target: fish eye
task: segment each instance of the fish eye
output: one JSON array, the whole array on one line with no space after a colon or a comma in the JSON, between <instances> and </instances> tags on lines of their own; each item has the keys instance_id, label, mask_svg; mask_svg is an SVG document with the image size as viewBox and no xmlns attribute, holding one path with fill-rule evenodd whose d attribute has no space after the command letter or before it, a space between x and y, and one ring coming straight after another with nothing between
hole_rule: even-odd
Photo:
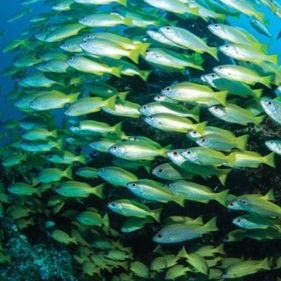
<instances>
[{"instance_id":1,"label":"fish eye","mask_svg":"<svg viewBox=\"0 0 281 281\"><path fill-rule=\"evenodd\" d=\"M73 59L75 58L71 57L70 56L69 61L73 61Z\"/></svg>"},{"instance_id":2,"label":"fish eye","mask_svg":"<svg viewBox=\"0 0 281 281\"><path fill-rule=\"evenodd\" d=\"M268 105L272 105L272 102L270 101L267 102Z\"/></svg>"},{"instance_id":3,"label":"fish eye","mask_svg":"<svg viewBox=\"0 0 281 281\"><path fill-rule=\"evenodd\" d=\"M134 183L132 183L131 186L135 187L137 185Z\"/></svg>"},{"instance_id":4,"label":"fish eye","mask_svg":"<svg viewBox=\"0 0 281 281\"><path fill-rule=\"evenodd\" d=\"M229 45L225 45L226 49L227 48L231 47Z\"/></svg>"},{"instance_id":5,"label":"fish eye","mask_svg":"<svg viewBox=\"0 0 281 281\"><path fill-rule=\"evenodd\" d=\"M168 87L167 86L166 91L170 91L171 89L172 88Z\"/></svg>"},{"instance_id":6,"label":"fish eye","mask_svg":"<svg viewBox=\"0 0 281 281\"><path fill-rule=\"evenodd\" d=\"M189 151L186 151L187 154L191 154L191 151L187 150Z\"/></svg>"},{"instance_id":7,"label":"fish eye","mask_svg":"<svg viewBox=\"0 0 281 281\"><path fill-rule=\"evenodd\" d=\"M86 38L90 39L88 38L91 38L91 36L92 35L88 34L87 33Z\"/></svg>"},{"instance_id":8,"label":"fish eye","mask_svg":"<svg viewBox=\"0 0 281 281\"><path fill-rule=\"evenodd\" d=\"M151 120L154 118L151 116L147 117Z\"/></svg>"},{"instance_id":9,"label":"fish eye","mask_svg":"<svg viewBox=\"0 0 281 281\"><path fill-rule=\"evenodd\" d=\"M112 206L114 207L118 205L114 202L112 202L111 205Z\"/></svg>"},{"instance_id":10,"label":"fish eye","mask_svg":"<svg viewBox=\"0 0 281 281\"><path fill-rule=\"evenodd\" d=\"M204 138L202 138L201 141L204 142L207 140Z\"/></svg>"},{"instance_id":11,"label":"fish eye","mask_svg":"<svg viewBox=\"0 0 281 281\"><path fill-rule=\"evenodd\" d=\"M161 173L163 172L163 169L159 169L158 172Z\"/></svg>"},{"instance_id":12,"label":"fish eye","mask_svg":"<svg viewBox=\"0 0 281 281\"><path fill-rule=\"evenodd\" d=\"M157 238L162 238L163 237L161 233L160 232L157 236L159 237Z\"/></svg>"},{"instance_id":13,"label":"fish eye","mask_svg":"<svg viewBox=\"0 0 281 281\"><path fill-rule=\"evenodd\" d=\"M218 27L218 24L213 25L216 27Z\"/></svg>"},{"instance_id":14,"label":"fish eye","mask_svg":"<svg viewBox=\"0 0 281 281\"><path fill-rule=\"evenodd\" d=\"M173 153L174 156L177 156L178 154L175 150Z\"/></svg>"},{"instance_id":15,"label":"fish eye","mask_svg":"<svg viewBox=\"0 0 281 281\"><path fill-rule=\"evenodd\" d=\"M104 171L104 168L100 168L99 171L102 172Z\"/></svg>"},{"instance_id":16,"label":"fish eye","mask_svg":"<svg viewBox=\"0 0 281 281\"><path fill-rule=\"evenodd\" d=\"M112 148L113 150L117 150L118 147L117 146L113 146Z\"/></svg>"},{"instance_id":17,"label":"fish eye","mask_svg":"<svg viewBox=\"0 0 281 281\"><path fill-rule=\"evenodd\" d=\"M241 203L244 205L248 204L247 203L247 201L243 199L242 201L241 199Z\"/></svg>"},{"instance_id":18,"label":"fish eye","mask_svg":"<svg viewBox=\"0 0 281 281\"><path fill-rule=\"evenodd\" d=\"M219 66L219 69L222 70L224 68L221 66Z\"/></svg>"},{"instance_id":19,"label":"fish eye","mask_svg":"<svg viewBox=\"0 0 281 281\"><path fill-rule=\"evenodd\" d=\"M241 219L239 218L235 221L239 223L240 221L241 223Z\"/></svg>"},{"instance_id":20,"label":"fish eye","mask_svg":"<svg viewBox=\"0 0 281 281\"><path fill-rule=\"evenodd\" d=\"M171 28L170 27L166 27L166 30L170 30Z\"/></svg>"},{"instance_id":21,"label":"fish eye","mask_svg":"<svg viewBox=\"0 0 281 281\"><path fill-rule=\"evenodd\" d=\"M215 76L215 74L211 74L211 77L214 78Z\"/></svg>"},{"instance_id":22,"label":"fish eye","mask_svg":"<svg viewBox=\"0 0 281 281\"><path fill-rule=\"evenodd\" d=\"M147 106L145 105L144 104L143 109L147 109Z\"/></svg>"}]
</instances>

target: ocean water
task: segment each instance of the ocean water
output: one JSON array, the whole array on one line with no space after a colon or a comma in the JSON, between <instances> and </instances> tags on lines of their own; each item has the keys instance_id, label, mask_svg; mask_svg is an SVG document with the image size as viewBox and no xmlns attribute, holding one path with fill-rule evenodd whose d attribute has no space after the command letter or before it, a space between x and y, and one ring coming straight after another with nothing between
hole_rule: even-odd
<instances>
[{"instance_id":1,"label":"ocean water","mask_svg":"<svg viewBox=\"0 0 281 281\"><path fill-rule=\"evenodd\" d=\"M0 15L1 13L0 21L1 31L5 31L5 35L0 38L0 48L2 48L10 41L17 38L26 27L28 27L29 19L47 10L47 6L42 3L38 2L33 5L33 11L19 20L12 23L7 23L7 20L13 15L21 11L22 10L21 1L19 0L15 0L11 1L1 1L0 6ZM235 17L230 20L231 24L243 27L265 44L269 46L269 51L273 54L281 54L280 40L275 40L281 29L280 24L280 19L273 15L271 11L265 7L262 10L269 22L269 30L272 34L272 38L269 38L259 33L251 26L247 17L242 15L238 18ZM14 54L3 54L1 51L0 56L1 65L0 63L0 78L2 93L0 97L1 111L3 110L3 114L2 120L7 120L20 117L20 114L14 107L5 97L15 86L15 81L13 81L8 77L3 77L2 71L10 65L14 58Z\"/></svg>"},{"instance_id":2,"label":"ocean water","mask_svg":"<svg viewBox=\"0 0 281 281\"><path fill-rule=\"evenodd\" d=\"M158 277L143 278L139 277L151 266L151 261L158 257L168 257L171 263L183 244L175 245L165 245L160 249L151 239L165 223L163 219L159 223L154 221L145 229L134 233L122 235L118 232L124 219L108 210L107 203L114 199L126 198L137 200L128 190L117 189L97 175L85 180L82 176L77 175L78 170L86 165L82 162L70 165L74 179L95 186L100 183L106 183L106 199L89 198L63 202L55 205L59 212L51 211L46 207L57 185L45 186L46 190L42 197L12 197L14 206L35 209L35 221L26 231L18 232L13 229L8 233L12 238L6 246L15 262L6 273L5 264L0 265L0 281L106 281L135 281L144 280L157 281L165 279L165 272L160 272ZM184 216L192 214L193 218L203 215L204 223L214 216L218 218L219 231L196 241L187 243L187 253L207 244L219 246L222 242L228 257L261 260L268 257L272 263L271 270L247 277L232 279L239 281L280 281L281 251L280 237L275 240L258 241L249 239L232 243L226 243L223 236L235 228L230 221L235 217L223 206L213 202L206 204L187 201L184 209L174 202L168 205L160 216L165 219L171 215ZM256 169L233 169L224 187L216 177L206 179L196 178L192 180L212 187L215 192L230 188L230 193L238 196L247 193L264 194L273 187L279 206L281 201L280 160L277 154L275 155L276 167L262 166ZM216 126L232 131L237 135L250 134L248 149L266 156L270 152L263 143L272 137L281 139L280 125L267 118L265 124L256 130L254 126L243 126L223 123L204 112L202 117ZM6 32L0 38L0 49L19 36L29 25L30 18L45 12L49 8L40 2L32 5L33 11L21 19L12 23L6 23L12 14L22 11L21 0L0 1L0 30ZM48 153L39 155L27 152L27 161L10 169L2 168L0 175L7 194L13 193L7 187L18 181L23 181L37 186L38 175L42 168L53 167L65 170L65 165L53 165L46 161ZM155 140L168 149L181 149L195 145L182 134L164 132L155 130L140 119L125 120L124 131L131 136L142 134ZM1 122L21 119L22 115L7 97L18 81L3 75L2 71L11 65L17 54L0 52L0 82L1 89L0 102ZM281 22L267 7L261 10L269 22L269 29L273 38L268 38L254 30L246 16L234 17L229 20L229 24L242 27L255 36L259 41L268 46L269 54L278 54L281 64L281 39L276 39L281 29ZM70 232L78 224L75 219L78 213L83 211L87 208L97 208L102 215L109 214L111 230L106 229L101 236L97 230L87 233L88 227L80 228L83 238ZM108 270L100 276L88 274L93 268L80 265L73 266L72 260L79 261L79 254L87 256L87 249L94 245L98 249L92 259L99 263L99 253L111 255L112 263L120 265L117 270ZM148 89L142 80L128 78L128 84L122 76L123 81L115 85L123 90L129 88L134 92L127 100L141 104L152 102L152 95L140 95ZM94 151L88 147L82 151L87 153L87 166L97 169L114 164L118 166L111 155ZM149 82L149 89L158 89L157 85L167 86L177 81L177 76L166 76L156 70ZM133 169L134 162L128 164L128 169L140 179L147 178L165 183L169 182L144 169ZM77 238L79 249L73 241L67 247L52 231L57 228L66 232ZM111 116L98 113L97 121L105 121L112 125L122 121L124 116ZM15 276L11 272L26 272L34 270L34 280L31 274L23 275L21 279L1 279L3 271L6 276ZM6 151L1 151L1 161L14 152L18 147L5 147ZM197 272L189 281L208 281L208 277ZM154 168L166 161L165 157L159 157L150 164ZM81 154L80 145L67 147L74 153ZM86 143L95 140L83 135L80 139L82 146ZM139 201L159 211L160 204L149 205L146 200ZM12 214L10 202L2 204ZM272 89L265 89L265 94L273 97L272 93ZM73 118L73 126L67 125L67 130L74 127L78 119ZM17 132L11 135L11 140L18 140ZM5 233L11 222L5 220ZM26 255L16 255L17 251L26 252ZM174 280L187 281L185 276ZM122 263L124 252L128 261ZM117 275L124 270L128 275ZM29 245L33 243L37 246L36 250ZM57 117L64 117L60 110ZM280 267L273 271L275 263ZM213 280L229 280L222 277ZM50 122L53 131L57 128ZM143 262L140 267L135 261ZM26 240L33 242L25 245ZM178 265L186 264L181 260ZM19 233L24 233L23 237L19 237ZM109 252L113 249L121 252ZM114 241L112 247L111 240L112 236ZM132 274L134 265L136 271ZM175 272L180 272L180 266ZM233 104L238 100L232 99ZM65 133L60 131L58 135ZM35 254L29 253L34 250ZM98 268L105 264L101 263Z\"/></svg>"}]
</instances>

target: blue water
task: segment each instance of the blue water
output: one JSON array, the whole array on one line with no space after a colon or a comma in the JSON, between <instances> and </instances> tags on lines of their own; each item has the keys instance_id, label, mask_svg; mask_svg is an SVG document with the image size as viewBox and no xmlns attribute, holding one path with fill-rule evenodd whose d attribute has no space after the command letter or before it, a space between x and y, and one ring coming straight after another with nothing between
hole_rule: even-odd
<instances>
[{"instance_id":1,"label":"blue water","mask_svg":"<svg viewBox=\"0 0 281 281\"><path fill-rule=\"evenodd\" d=\"M0 1L0 31L5 31L5 34L0 39L0 47L1 49L12 40L18 38L23 30L28 27L30 18L40 14L46 10L44 3L40 2L33 4L33 11L24 17L12 23L7 23L7 20L13 15L21 11L23 7L20 0L14 0L10 1ZM279 62L281 57L281 40L275 40L281 29L281 20L276 17L269 9L265 8L261 11L263 11L269 21L269 29L272 35L272 39L262 35L253 29L249 22L249 18L245 16L241 16L238 18L232 18L230 21L231 24L243 27L251 33L263 43L269 46L269 52L273 54L280 54ZM0 51L0 82L1 88L0 105L1 119L2 121L19 118L20 114L14 107L13 104L6 99L7 94L15 87L15 82L8 77L3 77L2 71L12 64L14 55L9 53L4 54Z\"/></svg>"}]
</instances>

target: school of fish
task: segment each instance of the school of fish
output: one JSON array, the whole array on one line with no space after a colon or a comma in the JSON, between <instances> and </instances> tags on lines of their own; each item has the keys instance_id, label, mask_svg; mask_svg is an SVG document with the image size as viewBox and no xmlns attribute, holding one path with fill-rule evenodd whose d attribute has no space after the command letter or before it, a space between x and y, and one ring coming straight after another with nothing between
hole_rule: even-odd
<instances>
[{"instance_id":1,"label":"school of fish","mask_svg":"<svg viewBox=\"0 0 281 281\"><path fill-rule=\"evenodd\" d=\"M3 53L15 52L15 61L3 73L16 81L16 87L7 97L24 116L19 120L10 120L3 125L0 152L1 165L0 216L12 218L23 233L36 232L38 236L71 249L73 260L82 280L110 280L114 281L153 280L255 280L276 280L281 274L281 254L275 251L280 245L281 234L280 167L281 145L281 68L279 55L270 53L270 48L247 30L229 23L243 16L260 35L278 41L270 32L270 19L265 17L265 8L281 22L281 2L275 0L44 0L47 12L32 18L21 36L4 47ZM24 0L22 11L8 19L13 22L27 15L38 0ZM10 263L9 255L0 244L0 266ZM257 256L249 255L248 245L254 251L267 248L271 244L269 252L261 250ZM47 231L38 224L41 220L54 223Z\"/></svg>"}]
</instances>

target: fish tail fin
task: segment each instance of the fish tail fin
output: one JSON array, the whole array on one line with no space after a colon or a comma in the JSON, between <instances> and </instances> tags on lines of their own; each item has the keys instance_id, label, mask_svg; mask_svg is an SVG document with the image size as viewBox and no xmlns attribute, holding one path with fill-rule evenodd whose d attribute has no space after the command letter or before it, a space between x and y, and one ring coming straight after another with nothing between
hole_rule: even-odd
<instances>
[{"instance_id":1,"label":"fish tail fin","mask_svg":"<svg viewBox=\"0 0 281 281\"><path fill-rule=\"evenodd\" d=\"M121 76L121 67L112 67L111 72L111 74L117 77L118 78L122 77Z\"/></svg>"},{"instance_id":2,"label":"fish tail fin","mask_svg":"<svg viewBox=\"0 0 281 281\"><path fill-rule=\"evenodd\" d=\"M58 150L63 150L63 148L64 144L63 139L59 139L56 143L55 146Z\"/></svg>"},{"instance_id":3,"label":"fish tail fin","mask_svg":"<svg viewBox=\"0 0 281 281\"><path fill-rule=\"evenodd\" d=\"M273 189L271 189L262 197L266 200L271 201L275 201L276 200L275 195Z\"/></svg>"},{"instance_id":4,"label":"fish tail fin","mask_svg":"<svg viewBox=\"0 0 281 281\"><path fill-rule=\"evenodd\" d=\"M150 161L146 161L143 166L145 170L149 173L150 173L151 169L151 162Z\"/></svg>"},{"instance_id":5,"label":"fish tail fin","mask_svg":"<svg viewBox=\"0 0 281 281\"><path fill-rule=\"evenodd\" d=\"M120 5L127 6L127 4L128 0L119 0L118 2Z\"/></svg>"},{"instance_id":6,"label":"fish tail fin","mask_svg":"<svg viewBox=\"0 0 281 281\"><path fill-rule=\"evenodd\" d=\"M106 108L114 109L116 101L117 96L115 95L109 98L104 102L104 106L108 107Z\"/></svg>"},{"instance_id":7,"label":"fish tail fin","mask_svg":"<svg viewBox=\"0 0 281 281\"><path fill-rule=\"evenodd\" d=\"M263 77L262 81L261 79L261 83L267 87L267 88L271 88L271 84L273 80L273 78L270 74L270 76L268 76Z\"/></svg>"},{"instance_id":8,"label":"fish tail fin","mask_svg":"<svg viewBox=\"0 0 281 281\"><path fill-rule=\"evenodd\" d=\"M133 49L135 50L131 50L129 53L129 58L134 62L135 62L137 65L139 61L139 57L140 53L138 49Z\"/></svg>"},{"instance_id":9,"label":"fish tail fin","mask_svg":"<svg viewBox=\"0 0 281 281\"><path fill-rule=\"evenodd\" d=\"M102 218L102 225L106 227L107 228L111 227L110 226L110 223L108 214L105 214Z\"/></svg>"},{"instance_id":10,"label":"fish tail fin","mask_svg":"<svg viewBox=\"0 0 281 281\"><path fill-rule=\"evenodd\" d=\"M118 137L120 137L122 134L122 122L121 122L117 124L113 127L113 130Z\"/></svg>"},{"instance_id":11,"label":"fish tail fin","mask_svg":"<svg viewBox=\"0 0 281 281\"><path fill-rule=\"evenodd\" d=\"M210 47L209 50L209 52L208 52L211 56L217 60L218 60L218 52L217 48L213 47Z\"/></svg>"},{"instance_id":12,"label":"fish tail fin","mask_svg":"<svg viewBox=\"0 0 281 281\"><path fill-rule=\"evenodd\" d=\"M264 157L264 164L265 164L271 167L275 168L275 155L273 151L272 153L271 153Z\"/></svg>"},{"instance_id":13,"label":"fish tail fin","mask_svg":"<svg viewBox=\"0 0 281 281\"><path fill-rule=\"evenodd\" d=\"M203 226L204 230L206 230L208 232L215 232L219 230L216 223L217 223L217 221L216 217L214 217Z\"/></svg>"},{"instance_id":14,"label":"fish tail fin","mask_svg":"<svg viewBox=\"0 0 281 281\"><path fill-rule=\"evenodd\" d=\"M179 205L184 208L185 206L185 199L181 196L176 196L173 201Z\"/></svg>"},{"instance_id":15,"label":"fish tail fin","mask_svg":"<svg viewBox=\"0 0 281 281\"><path fill-rule=\"evenodd\" d=\"M198 105L194 107L190 110L190 113L194 114L194 117L193 117L198 123L200 119L200 115L201 107L202 106Z\"/></svg>"},{"instance_id":16,"label":"fish tail fin","mask_svg":"<svg viewBox=\"0 0 281 281\"><path fill-rule=\"evenodd\" d=\"M269 56L268 57L269 61L273 63L274 64L278 64L279 60L279 59L278 55L271 55Z\"/></svg>"},{"instance_id":17,"label":"fish tail fin","mask_svg":"<svg viewBox=\"0 0 281 281\"><path fill-rule=\"evenodd\" d=\"M116 96L118 97L120 101L125 102L127 96L129 92L119 92Z\"/></svg>"},{"instance_id":18,"label":"fish tail fin","mask_svg":"<svg viewBox=\"0 0 281 281\"><path fill-rule=\"evenodd\" d=\"M245 135L247 134L243 135L237 138L237 147L242 150L246 150L247 142L248 144L249 135Z\"/></svg>"},{"instance_id":19,"label":"fish tail fin","mask_svg":"<svg viewBox=\"0 0 281 281\"><path fill-rule=\"evenodd\" d=\"M86 156L82 154L81 154L78 159L78 163L79 162L82 164L86 164L87 163Z\"/></svg>"},{"instance_id":20,"label":"fish tail fin","mask_svg":"<svg viewBox=\"0 0 281 281\"><path fill-rule=\"evenodd\" d=\"M51 132L51 136L54 138L57 138L58 134L57 130L56 129Z\"/></svg>"},{"instance_id":21,"label":"fish tail fin","mask_svg":"<svg viewBox=\"0 0 281 281\"><path fill-rule=\"evenodd\" d=\"M199 134L203 134L204 131L207 124L207 121L206 121L204 122L203 122L196 124L195 129L195 131L199 133Z\"/></svg>"},{"instance_id":22,"label":"fish tail fin","mask_svg":"<svg viewBox=\"0 0 281 281\"><path fill-rule=\"evenodd\" d=\"M70 98L71 102L75 102L78 98L80 94L80 92L72 94L71 93Z\"/></svg>"},{"instance_id":23,"label":"fish tail fin","mask_svg":"<svg viewBox=\"0 0 281 281\"><path fill-rule=\"evenodd\" d=\"M262 269L267 270L271 270L272 268L272 258L266 257L268 258L266 258L263 260L262 260L260 265Z\"/></svg>"},{"instance_id":24,"label":"fish tail fin","mask_svg":"<svg viewBox=\"0 0 281 281\"><path fill-rule=\"evenodd\" d=\"M217 100L223 105L225 105L228 92L229 91L218 91L220 92L216 92L216 100Z\"/></svg>"},{"instance_id":25,"label":"fish tail fin","mask_svg":"<svg viewBox=\"0 0 281 281\"><path fill-rule=\"evenodd\" d=\"M230 173L231 170L229 169L224 169L222 173L219 175L218 174L218 178L221 184L224 185L225 185L225 183L229 173Z\"/></svg>"},{"instance_id":26,"label":"fish tail fin","mask_svg":"<svg viewBox=\"0 0 281 281\"><path fill-rule=\"evenodd\" d=\"M225 206L226 204L227 196L229 192L229 190L225 190L216 194L216 201L222 205Z\"/></svg>"},{"instance_id":27,"label":"fish tail fin","mask_svg":"<svg viewBox=\"0 0 281 281\"><path fill-rule=\"evenodd\" d=\"M158 222L160 222L160 220L162 209L160 208L155 210L152 212L152 217Z\"/></svg>"},{"instance_id":28,"label":"fish tail fin","mask_svg":"<svg viewBox=\"0 0 281 281\"><path fill-rule=\"evenodd\" d=\"M140 72L140 77L143 79L141 80L147 81L148 78L152 71L148 70L144 70Z\"/></svg>"},{"instance_id":29,"label":"fish tail fin","mask_svg":"<svg viewBox=\"0 0 281 281\"><path fill-rule=\"evenodd\" d=\"M261 123L262 123L263 119L264 121L265 115L262 115L260 116L255 117L255 124L258 125Z\"/></svg>"},{"instance_id":30,"label":"fish tail fin","mask_svg":"<svg viewBox=\"0 0 281 281\"><path fill-rule=\"evenodd\" d=\"M150 47L150 44L148 43L141 43L140 45L139 43L135 49L137 49L139 53L139 54L144 55L149 47Z\"/></svg>"},{"instance_id":31,"label":"fish tail fin","mask_svg":"<svg viewBox=\"0 0 281 281\"><path fill-rule=\"evenodd\" d=\"M105 185L103 184L101 184L93 188L92 189L92 194L95 194L98 198L103 199L104 197L104 187Z\"/></svg>"},{"instance_id":32,"label":"fish tail fin","mask_svg":"<svg viewBox=\"0 0 281 281\"><path fill-rule=\"evenodd\" d=\"M133 20L130 18L125 18L123 24L129 26L135 26L133 24Z\"/></svg>"},{"instance_id":33,"label":"fish tail fin","mask_svg":"<svg viewBox=\"0 0 281 281\"><path fill-rule=\"evenodd\" d=\"M72 172L72 167L70 166L66 168L64 172L64 176L69 179L72 179L72 175L73 177Z\"/></svg>"},{"instance_id":34,"label":"fish tail fin","mask_svg":"<svg viewBox=\"0 0 281 281\"><path fill-rule=\"evenodd\" d=\"M263 91L263 89L256 89L258 90L253 90L254 97L258 99L261 98Z\"/></svg>"}]
</instances>

